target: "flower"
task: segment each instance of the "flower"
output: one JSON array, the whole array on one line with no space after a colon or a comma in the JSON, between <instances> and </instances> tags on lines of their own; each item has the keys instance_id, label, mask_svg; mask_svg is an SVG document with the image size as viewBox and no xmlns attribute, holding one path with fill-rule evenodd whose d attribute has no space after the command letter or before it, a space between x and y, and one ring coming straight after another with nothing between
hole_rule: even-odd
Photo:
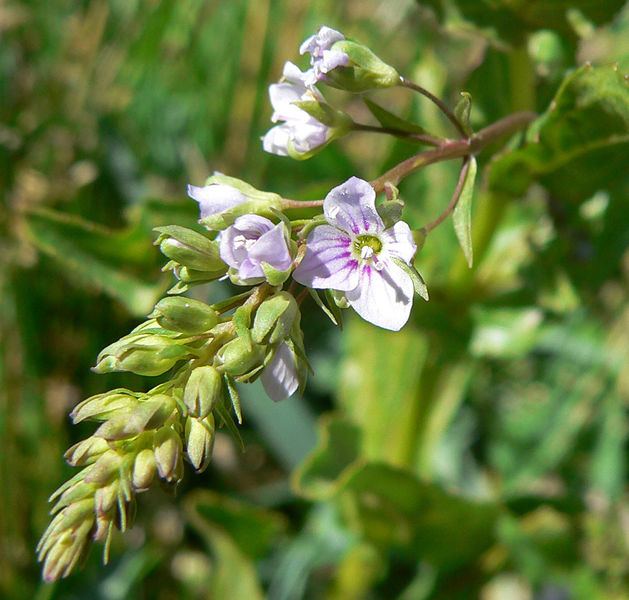
<instances>
[{"instance_id":1,"label":"flower","mask_svg":"<svg viewBox=\"0 0 629 600\"><path fill-rule=\"evenodd\" d=\"M292 259L288 244L286 226L282 223L275 225L267 218L253 214L249 214L238 217L231 226L226 229L220 234L219 251L221 259L228 265L237 271L238 282L246 285L265 278L265 268L283 272L288 271L292 264Z\"/></svg>"},{"instance_id":2,"label":"flower","mask_svg":"<svg viewBox=\"0 0 629 600\"><path fill-rule=\"evenodd\" d=\"M292 351L286 342L282 342L278 347L272 359L262 372L260 376L261 381L267 395L273 400L277 402L285 399L292 395L299 387L299 379L296 359Z\"/></svg>"},{"instance_id":3,"label":"flower","mask_svg":"<svg viewBox=\"0 0 629 600\"><path fill-rule=\"evenodd\" d=\"M315 227L306 240L306 251L302 261L292 274L297 282L312 288L344 291L348 302L361 317L377 326L397 331L408 321L412 303L414 287L411 276L396 263L396 259L409 265L417 249L409 225L400 220L387 230L375 207L376 193L367 181L354 177L330 191L324 201L324 216L329 224Z\"/></svg>"},{"instance_id":4,"label":"flower","mask_svg":"<svg viewBox=\"0 0 629 600\"><path fill-rule=\"evenodd\" d=\"M326 26L322 26L317 33L304 41L300 47L300 54L310 53L312 68L304 74L304 83L311 87L320 82L351 92L363 92L374 88L391 87L399 84L401 78L395 69L381 60L367 47L357 42L346 39L343 34Z\"/></svg>"},{"instance_id":5,"label":"flower","mask_svg":"<svg viewBox=\"0 0 629 600\"><path fill-rule=\"evenodd\" d=\"M271 118L273 122L284 121L279 125L274 127L263 137L263 147L265 151L282 156L291 156L295 158L307 158L317 149L322 147L338 135L334 127L323 123L308 112L299 107L296 103L304 102L314 106L319 104L324 105L324 99L316 89L309 88L306 84L307 74L301 72L297 66L290 62L286 62L283 71L283 77L281 82L269 86L269 97L274 110ZM335 111L328 111L328 116L334 117Z\"/></svg>"},{"instance_id":6,"label":"flower","mask_svg":"<svg viewBox=\"0 0 629 600\"><path fill-rule=\"evenodd\" d=\"M232 186L218 183L213 183L202 187L198 187L188 184L187 189L188 196L197 201L200 207L200 217L203 218L229 210L249 200L245 194Z\"/></svg>"},{"instance_id":7,"label":"flower","mask_svg":"<svg viewBox=\"0 0 629 600\"><path fill-rule=\"evenodd\" d=\"M347 66L350 61L349 55L342 51L330 49L336 42L344 40L345 36L338 31L326 26L322 26L316 34L309 37L300 46L299 51L302 56L307 52L311 54L311 59L312 69L306 72L306 81L307 85L312 86L321 81L325 81L327 73L340 66Z\"/></svg>"}]
</instances>

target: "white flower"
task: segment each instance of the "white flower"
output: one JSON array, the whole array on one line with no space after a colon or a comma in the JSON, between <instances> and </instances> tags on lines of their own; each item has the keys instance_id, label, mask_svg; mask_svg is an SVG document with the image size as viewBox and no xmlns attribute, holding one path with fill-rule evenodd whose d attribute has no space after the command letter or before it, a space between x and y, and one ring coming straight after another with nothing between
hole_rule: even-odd
<instances>
[{"instance_id":1,"label":"white flower","mask_svg":"<svg viewBox=\"0 0 629 600\"><path fill-rule=\"evenodd\" d=\"M283 71L283 80L279 83L270 85L269 92L270 100L274 110L271 119L274 122L284 121L272 129L263 137L263 147L265 151L282 156L307 155L317 148L324 145L331 139L331 129L293 103L302 101L323 102L323 98L317 90L311 89L305 84L306 74L302 73L297 66L290 62L286 62Z\"/></svg>"},{"instance_id":2,"label":"white flower","mask_svg":"<svg viewBox=\"0 0 629 600\"><path fill-rule=\"evenodd\" d=\"M272 359L262 372L260 378L265 391L270 398L277 402L285 399L292 395L299 387L299 379L295 355L286 342L282 342L278 347Z\"/></svg>"},{"instance_id":3,"label":"white flower","mask_svg":"<svg viewBox=\"0 0 629 600\"><path fill-rule=\"evenodd\" d=\"M375 192L369 183L353 176L341 185L331 190L326 197L323 205L325 217L329 225L316 226L307 238L305 257L292 274L295 280L311 288L343 291L349 303L360 316L372 323L383 328L397 331L407 322L411 310L414 291L413 281L407 272L395 263L395 258L409 265L417 249L409 226L400 220L387 230L375 207Z\"/></svg>"},{"instance_id":4,"label":"white flower","mask_svg":"<svg viewBox=\"0 0 629 600\"><path fill-rule=\"evenodd\" d=\"M301 45L299 51L302 55L307 52L311 54L311 61L312 69L306 72L305 83L310 86L314 86L317 83L326 79L326 74L332 70L340 66L347 66L351 60L345 52L331 49L334 44L345 39L344 35L338 31L326 26L322 26L316 34L306 39Z\"/></svg>"},{"instance_id":5,"label":"white flower","mask_svg":"<svg viewBox=\"0 0 629 600\"><path fill-rule=\"evenodd\" d=\"M188 184L187 189L188 196L195 200L199 203L200 211L200 217L205 218L211 215L218 214L226 211L248 201L250 199L239 190L229 185L214 183L203 187L199 187Z\"/></svg>"}]
</instances>

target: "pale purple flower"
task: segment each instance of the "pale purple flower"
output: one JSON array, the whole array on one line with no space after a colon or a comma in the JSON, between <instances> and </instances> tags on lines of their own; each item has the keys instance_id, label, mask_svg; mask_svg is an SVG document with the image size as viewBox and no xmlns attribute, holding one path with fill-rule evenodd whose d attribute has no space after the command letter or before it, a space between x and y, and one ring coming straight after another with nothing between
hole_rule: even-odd
<instances>
[{"instance_id":1,"label":"pale purple flower","mask_svg":"<svg viewBox=\"0 0 629 600\"><path fill-rule=\"evenodd\" d=\"M200 211L200 217L203 218L216 214L224 212L249 200L247 196L237 189L226 184L214 183L202 187L198 187L188 184L187 189L188 195L199 203Z\"/></svg>"},{"instance_id":2,"label":"pale purple flower","mask_svg":"<svg viewBox=\"0 0 629 600\"><path fill-rule=\"evenodd\" d=\"M283 222L275 225L267 218L253 214L247 214L237 218L232 225L221 232L219 242L219 251L221 259L228 265L237 271L239 279L244 283L254 280L266 278L262 263L266 263L271 267L279 271L287 271L293 262L288 246L286 228Z\"/></svg>"},{"instance_id":3,"label":"pale purple flower","mask_svg":"<svg viewBox=\"0 0 629 600\"><path fill-rule=\"evenodd\" d=\"M346 66L350 63L350 58L345 52L331 49L334 44L345 39L343 34L327 26L322 26L316 34L306 39L301 45L299 51L302 55L307 52L311 54L311 61L312 69L306 72L306 76L305 81L307 85L312 86L321 81L326 80L326 74L332 70L340 66Z\"/></svg>"},{"instance_id":4,"label":"pale purple flower","mask_svg":"<svg viewBox=\"0 0 629 600\"><path fill-rule=\"evenodd\" d=\"M398 331L407 321L411 310L414 290L412 278L392 259L398 259L409 265L417 249L409 226L400 220L387 230L375 207L376 193L369 183L353 176L341 185L331 190L324 200L324 215L329 225L316 226L306 240L306 252L302 261L293 273L293 278L304 285L315 289L331 289L344 292L349 303L360 316L372 323L383 328Z\"/></svg>"},{"instance_id":5,"label":"pale purple flower","mask_svg":"<svg viewBox=\"0 0 629 600\"><path fill-rule=\"evenodd\" d=\"M269 86L269 97L274 110L271 118L273 122L283 121L280 125L274 127L263 137L263 147L265 151L282 156L306 154L327 143L331 129L294 104L295 102L308 101L323 102L323 98L317 90L309 88L305 82L307 75L301 72L297 66L290 62L286 62L283 71L283 81Z\"/></svg>"},{"instance_id":6,"label":"pale purple flower","mask_svg":"<svg viewBox=\"0 0 629 600\"><path fill-rule=\"evenodd\" d=\"M299 381L295 355L286 342L282 342L278 347L272 359L262 372L260 378L266 393L273 400L277 402L285 399L292 395L299 387Z\"/></svg>"}]
</instances>

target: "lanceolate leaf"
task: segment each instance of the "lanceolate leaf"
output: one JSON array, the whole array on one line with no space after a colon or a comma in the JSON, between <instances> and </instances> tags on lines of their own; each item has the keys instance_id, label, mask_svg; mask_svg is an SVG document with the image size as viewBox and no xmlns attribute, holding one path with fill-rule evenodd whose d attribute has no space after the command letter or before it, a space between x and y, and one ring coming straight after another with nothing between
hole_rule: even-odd
<instances>
[{"instance_id":1,"label":"lanceolate leaf","mask_svg":"<svg viewBox=\"0 0 629 600\"><path fill-rule=\"evenodd\" d=\"M531 126L525 147L505 155L492 163L488 176L489 187L494 191L513 196L522 196L533 181L547 175L559 173L566 185L557 190L560 197L568 193L572 195L589 194L606 183L607 163L615 158L619 160L618 168L626 167L627 149L629 145L629 82L615 66L593 68L587 64L575 72L565 80L548 110ZM544 180L552 188L554 182Z\"/></svg>"},{"instance_id":2,"label":"lanceolate leaf","mask_svg":"<svg viewBox=\"0 0 629 600\"><path fill-rule=\"evenodd\" d=\"M452 216L455 231L464 254L470 268L473 266L473 250L471 232L471 220L472 200L477 169L477 163L475 157L472 156L469 160L466 176L460 196Z\"/></svg>"},{"instance_id":3,"label":"lanceolate leaf","mask_svg":"<svg viewBox=\"0 0 629 600\"><path fill-rule=\"evenodd\" d=\"M422 127L414 123L410 122L395 115L367 98L363 98L363 100L372 114L383 127L395 129L409 133L423 134L427 132Z\"/></svg>"},{"instance_id":4,"label":"lanceolate leaf","mask_svg":"<svg viewBox=\"0 0 629 600\"><path fill-rule=\"evenodd\" d=\"M163 291L163 280L149 285L133 274L131 270L146 271L153 265L157 266L153 257L155 253L150 244L150 233L139 227L121 231L111 231L77 217L48 210L39 209L28 214L25 220L27 233L30 240L39 250L56 260L68 275L80 278L119 301L134 315L144 315L149 312ZM158 280L156 267L154 280Z\"/></svg>"}]
</instances>

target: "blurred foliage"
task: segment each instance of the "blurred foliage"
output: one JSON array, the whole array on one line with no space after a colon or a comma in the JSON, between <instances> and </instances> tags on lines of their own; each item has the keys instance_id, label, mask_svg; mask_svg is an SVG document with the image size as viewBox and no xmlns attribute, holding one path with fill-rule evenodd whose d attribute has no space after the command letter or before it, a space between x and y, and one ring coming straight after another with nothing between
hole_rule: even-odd
<instances>
[{"instance_id":1,"label":"blurred foliage","mask_svg":"<svg viewBox=\"0 0 629 600\"><path fill-rule=\"evenodd\" d=\"M629 598L629 495L627 485L629 374L629 91L629 8L620 1L443 1L135 0L8 0L0 4L0 437L0 597L14 599L235 598L558 599ZM408 143L358 133L301 164L261 153L259 138L268 127L267 85L278 78L284 60L297 61L298 43L324 22L367 44L402 73L455 105L462 90L472 93L471 126L477 129L515 110L530 109L542 115L524 138L480 154L472 227L474 268L469 270L452 228L444 224L432 233L416 262L429 286L431 301L417 304L413 320L400 334L383 331L348 315L345 331L334 330L311 302L303 318L308 354L317 374L303 398L275 406L256 390L243 390L245 453L225 433L217 436L213 465L203 476L187 478L174 499L158 492L141 497L136 528L115 540L109 568L91 555L83 570L57 585L41 585L33 548L46 523L46 498L69 473L60 456L86 429L70 427L65 414L82 398L122 384L142 388L142 378L118 375L97 376L88 371L100 349L131 329L170 285L152 243L152 227L173 223L195 228L198 206L184 195L187 181L198 185L216 169L289 197L318 198L351 175L373 178L415 151ZM410 224L420 227L440 213L456 183L455 165L441 162L410 178L400 186ZM432 105L402 89L375 93L372 100L430 130L454 135ZM358 98L325 92L361 121L371 118ZM198 291L199 299L221 299L220 285Z\"/></svg>"}]
</instances>

